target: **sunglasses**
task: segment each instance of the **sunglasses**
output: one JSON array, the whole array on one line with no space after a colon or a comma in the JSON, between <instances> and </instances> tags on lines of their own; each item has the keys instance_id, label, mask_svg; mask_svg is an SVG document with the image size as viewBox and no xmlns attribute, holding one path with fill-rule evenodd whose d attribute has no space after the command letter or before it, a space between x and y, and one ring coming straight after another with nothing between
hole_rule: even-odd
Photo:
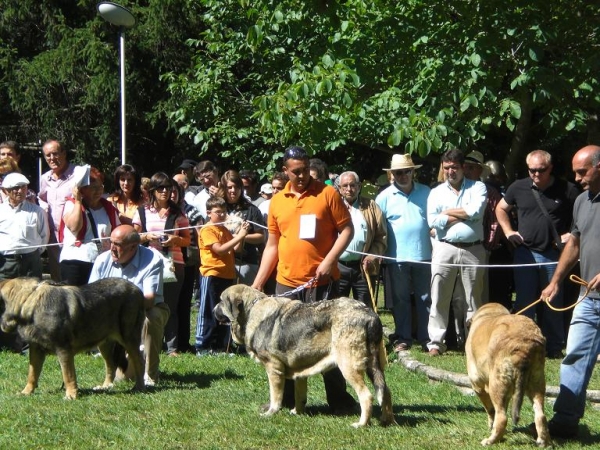
<instances>
[{"instance_id":1,"label":"sunglasses","mask_svg":"<svg viewBox=\"0 0 600 450\"><path fill-rule=\"evenodd\" d=\"M160 193L170 191L174 188L171 186L158 186L156 189L156 191Z\"/></svg>"},{"instance_id":2,"label":"sunglasses","mask_svg":"<svg viewBox=\"0 0 600 450\"><path fill-rule=\"evenodd\" d=\"M546 167L542 168L528 168L529 173L533 174L536 173L542 174L548 171L549 167Z\"/></svg>"},{"instance_id":3,"label":"sunglasses","mask_svg":"<svg viewBox=\"0 0 600 450\"><path fill-rule=\"evenodd\" d=\"M283 158L284 162L290 159L301 160L308 159L308 155L304 149L301 147L293 146L286 149Z\"/></svg>"},{"instance_id":4,"label":"sunglasses","mask_svg":"<svg viewBox=\"0 0 600 450\"><path fill-rule=\"evenodd\" d=\"M398 176L407 175L412 173L412 169L405 169L401 170L398 170L392 171L393 175Z\"/></svg>"}]
</instances>

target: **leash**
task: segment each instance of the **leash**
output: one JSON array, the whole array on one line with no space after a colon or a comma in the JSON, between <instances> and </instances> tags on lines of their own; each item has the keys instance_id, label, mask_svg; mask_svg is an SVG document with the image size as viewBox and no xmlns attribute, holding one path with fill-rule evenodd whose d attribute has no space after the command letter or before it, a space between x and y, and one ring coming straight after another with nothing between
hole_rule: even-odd
<instances>
[{"instance_id":1,"label":"leash","mask_svg":"<svg viewBox=\"0 0 600 450\"><path fill-rule=\"evenodd\" d=\"M377 308L375 297L373 291L371 279L370 275L361 263L361 270L365 279L366 279L373 308L373 309L376 314L378 313ZM379 352L382 369L384 369L387 364L388 360L387 350L384 343L383 338L380 345Z\"/></svg>"},{"instance_id":2,"label":"leash","mask_svg":"<svg viewBox=\"0 0 600 450\"><path fill-rule=\"evenodd\" d=\"M586 287L586 291L580 299L573 304L569 306L561 308L555 307L549 302L542 299L544 298L541 297L529 305L525 307L516 313L514 314L518 315L540 302L544 301L550 309L556 312L563 312L575 308L589 293L591 289L588 283L577 275L571 274L569 280L573 282L582 286Z\"/></svg>"},{"instance_id":3,"label":"leash","mask_svg":"<svg viewBox=\"0 0 600 450\"><path fill-rule=\"evenodd\" d=\"M276 297L289 297L302 291L305 289L312 289L316 283L317 281L317 277L315 276L308 281L302 285L292 290L276 295L273 296Z\"/></svg>"}]
</instances>

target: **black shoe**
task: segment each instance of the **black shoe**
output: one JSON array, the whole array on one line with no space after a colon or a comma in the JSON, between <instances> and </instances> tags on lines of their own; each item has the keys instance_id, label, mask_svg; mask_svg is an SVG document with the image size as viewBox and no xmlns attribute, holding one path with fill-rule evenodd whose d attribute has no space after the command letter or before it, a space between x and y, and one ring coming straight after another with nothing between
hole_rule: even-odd
<instances>
[{"instance_id":1,"label":"black shoe","mask_svg":"<svg viewBox=\"0 0 600 450\"><path fill-rule=\"evenodd\" d=\"M567 439L575 438L578 434L578 425L568 425L559 423L552 418L548 423L549 432L552 437L556 437L560 438Z\"/></svg>"}]
</instances>

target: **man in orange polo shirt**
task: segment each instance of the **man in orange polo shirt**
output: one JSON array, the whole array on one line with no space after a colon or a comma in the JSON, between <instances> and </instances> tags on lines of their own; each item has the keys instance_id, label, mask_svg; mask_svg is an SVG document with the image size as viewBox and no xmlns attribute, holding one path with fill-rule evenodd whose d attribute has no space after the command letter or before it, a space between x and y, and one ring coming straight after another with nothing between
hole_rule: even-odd
<instances>
[{"instance_id":1,"label":"man in orange polo shirt","mask_svg":"<svg viewBox=\"0 0 600 450\"><path fill-rule=\"evenodd\" d=\"M283 169L289 180L284 189L272 197L268 217L268 239L253 287L262 290L274 268L277 264L276 294L281 295L307 283L312 279L316 278L316 289L307 288L287 296L306 302L336 298L338 294L339 280L338 259L352 239L354 232L350 215L341 197L334 189L310 177L309 157L303 148L292 146L285 151L283 161ZM334 412L344 411L354 406L355 402L352 396L346 392L344 379L338 368L323 374L328 403ZM286 383L284 398L284 405L294 407L294 393L292 381Z\"/></svg>"}]
</instances>

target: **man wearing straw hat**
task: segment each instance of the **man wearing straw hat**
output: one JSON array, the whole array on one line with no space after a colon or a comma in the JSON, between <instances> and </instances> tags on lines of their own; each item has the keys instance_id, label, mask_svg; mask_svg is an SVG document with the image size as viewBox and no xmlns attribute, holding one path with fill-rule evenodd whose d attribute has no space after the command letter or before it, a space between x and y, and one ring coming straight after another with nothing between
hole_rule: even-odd
<instances>
[{"instance_id":1,"label":"man wearing straw hat","mask_svg":"<svg viewBox=\"0 0 600 450\"><path fill-rule=\"evenodd\" d=\"M485 249L482 244L484 237L482 221L487 201L487 190L482 182L467 179L464 174L465 156L459 149L450 149L442 155L442 165L445 181L432 190L428 199L427 210L428 221L435 234L432 256L432 265L431 292L432 304L428 327L429 339L428 347L430 356L438 356L446 350L445 337L448 325L449 308L454 290L459 289L465 302L466 316L455 319L465 324L481 305L483 286L483 269L477 267L486 261ZM461 335L456 337L460 346L467 336Z\"/></svg>"},{"instance_id":2,"label":"man wearing straw hat","mask_svg":"<svg viewBox=\"0 0 600 450\"><path fill-rule=\"evenodd\" d=\"M351 290L353 297L370 307L374 307L373 301L366 278L370 274L374 275L379 273L379 256L384 254L387 244L387 231L386 222L381 210L373 200L360 196L361 188L360 177L354 172L348 171L341 174L337 180L336 185L351 215L354 228L354 237L337 261L340 272L339 296L349 296Z\"/></svg>"},{"instance_id":3,"label":"man wearing straw hat","mask_svg":"<svg viewBox=\"0 0 600 450\"><path fill-rule=\"evenodd\" d=\"M383 169L391 174L393 182L377 196L376 200L387 221L388 235L386 256L390 259L385 262L386 291L390 285L395 331L390 338L396 352L407 350L412 346L412 313L411 292L414 293L417 317L417 340L424 350L428 341L427 327L431 302L430 293L431 274L429 261L431 257L431 243L428 224L426 219L427 201L431 189L413 180L414 171L422 166L414 164L409 154L394 154L389 169Z\"/></svg>"}]
</instances>

